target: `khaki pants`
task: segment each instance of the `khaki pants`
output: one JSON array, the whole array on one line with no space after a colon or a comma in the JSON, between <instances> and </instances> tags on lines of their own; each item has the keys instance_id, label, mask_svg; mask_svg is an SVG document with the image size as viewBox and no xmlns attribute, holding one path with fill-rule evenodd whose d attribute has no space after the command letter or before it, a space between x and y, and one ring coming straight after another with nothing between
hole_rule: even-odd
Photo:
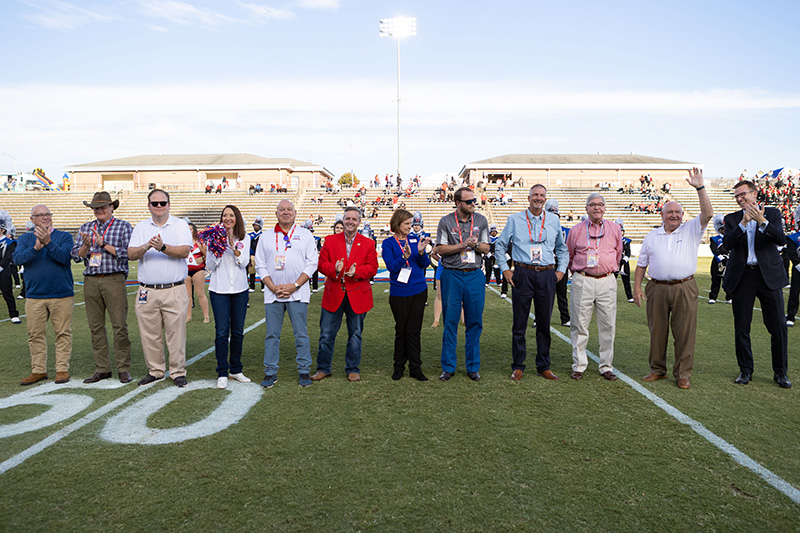
<instances>
[{"instance_id":1,"label":"khaki pants","mask_svg":"<svg viewBox=\"0 0 800 533\"><path fill-rule=\"evenodd\" d=\"M574 372L585 372L588 365L586 350L589 337L589 327L593 312L596 313L597 320L599 347L599 372L602 373L613 370L614 345L617 307L617 284L615 275L610 275L603 278L594 278L578 273L573 274L570 304L571 324L570 333L573 349L572 353L573 359L572 368Z\"/></svg>"},{"instance_id":2,"label":"khaki pants","mask_svg":"<svg viewBox=\"0 0 800 533\"><path fill-rule=\"evenodd\" d=\"M46 329L48 320L52 322L55 335L55 368L57 372L68 372L72 346L72 323L74 304L74 297L39 299L26 299L25 309L28 333L28 341L31 357L32 373L47 374L47 346Z\"/></svg>"},{"instance_id":3,"label":"khaki pants","mask_svg":"<svg viewBox=\"0 0 800 533\"><path fill-rule=\"evenodd\" d=\"M186 320L188 304L188 296L184 284L166 289L150 289L140 286L137 294L135 308L138 321L141 342L148 373L157 378L163 378L166 370L164 348L165 340L169 355L169 372L172 379L186 375ZM146 301L142 300L145 293Z\"/></svg>"},{"instance_id":4,"label":"khaki pants","mask_svg":"<svg viewBox=\"0 0 800 533\"><path fill-rule=\"evenodd\" d=\"M671 328L674 342L675 362L673 368L673 376L677 379L690 379L692 371L696 338L697 306L698 290L695 279L673 285L659 284L649 280L645 288L648 325L651 335L649 360L651 371L659 375L667 375L666 360L668 337Z\"/></svg>"},{"instance_id":5,"label":"khaki pants","mask_svg":"<svg viewBox=\"0 0 800 533\"><path fill-rule=\"evenodd\" d=\"M106 311L111 322L113 331L113 340L116 368L117 372L130 372L131 364L131 345L128 334L127 321L128 308L127 291L125 283L126 278L124 273L120 272L103 276L86 276L84 280L84 295L88 325L91 333L91 340L95 363L95 371L99 373L108 373L112 371L106 327Z\"/></svg>"}]
</instances>

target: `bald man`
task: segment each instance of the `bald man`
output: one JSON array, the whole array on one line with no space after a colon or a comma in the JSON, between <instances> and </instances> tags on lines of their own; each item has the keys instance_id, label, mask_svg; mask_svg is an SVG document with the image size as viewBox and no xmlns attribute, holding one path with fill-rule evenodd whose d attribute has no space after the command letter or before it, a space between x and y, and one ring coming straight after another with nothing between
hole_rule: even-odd
<instances>
[{"instance_id":1,"label":"bald man","mask_svg":"<svg viewBox=\"0 0 800 533\"><path fill-rule=\"evenodd\" d=\"M651 382L666 378L666 355L669 330L673 332L675 359L673 374L680 389L689 389L695 348L698 288L693 277L697 269L698 248L707 224L713 215L713 209L703 183L702 171L695 167L690 172L686 181L697 190L701 214L683 224L684 210L678 202L667 202L662 209L662 226L651 231L644 239L636 268L634 284L634 301L640 308L642 300L646 299L647 320L650 331L650 352L649 356L650 372L642 381ZM651 277L643 294L641 286L645 273L648 269Z\"/></svg>"}]
</instances>

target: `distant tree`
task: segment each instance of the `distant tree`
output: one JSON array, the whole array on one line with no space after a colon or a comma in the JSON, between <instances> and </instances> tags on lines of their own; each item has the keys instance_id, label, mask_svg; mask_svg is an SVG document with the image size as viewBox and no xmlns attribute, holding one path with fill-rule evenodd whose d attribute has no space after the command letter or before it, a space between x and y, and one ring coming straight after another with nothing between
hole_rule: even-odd
<instances>
[{"instance_id":1,"label":"distant tree","mask_svg":"<svg viewBox=\"0 0 800 533\"><path fill-rule=\"evenodd\" d=\"M342 175L338 181L339 184L344 187L353 187L358 185L359 181L357 177L348 172Z\"/></svg>"}]
</instances>

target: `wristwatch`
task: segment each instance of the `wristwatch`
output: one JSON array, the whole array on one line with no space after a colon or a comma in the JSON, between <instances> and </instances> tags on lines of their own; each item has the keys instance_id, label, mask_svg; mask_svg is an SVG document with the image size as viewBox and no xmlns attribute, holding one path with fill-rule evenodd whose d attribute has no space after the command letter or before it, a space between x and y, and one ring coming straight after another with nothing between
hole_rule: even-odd
<instances>
[{"instance_id":1,"label":"wristwatch","mask_svg":"<svg viewBox=\"0 0 800 533\"><path fill-rule=\"evenodd\" d=\"M159 251L163 253L164 252L165 252L167 245L165 244L163 244Z\"/></svg>"},{"instance_id":2,"label":"wristwatch","mask_svg":"<svg viewBox=\"0 0 800 533\"><path fill-rule=\"evenodd\" d=\"M294 282L294 287L295 285L296 289L300 289L301 288L301 284L300 286L297 282Z\"/></svg>"}]
</instances>

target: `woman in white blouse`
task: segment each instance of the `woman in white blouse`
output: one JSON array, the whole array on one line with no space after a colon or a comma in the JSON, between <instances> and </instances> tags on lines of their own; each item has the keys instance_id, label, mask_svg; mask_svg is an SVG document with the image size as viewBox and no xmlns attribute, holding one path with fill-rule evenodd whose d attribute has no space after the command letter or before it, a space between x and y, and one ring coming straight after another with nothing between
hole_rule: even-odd
<instances>
[{"instance_id":1,"label":"woman in white blouse","mask_svg":"<svg viewBox=\"0 0 800 533\"><path fill-rule=\"evenodd\" d=\"M249 288L246 269L249 262L250 239L245 230L245 224L240 211L236 206L228 205L222 211L220 222L227 232L227 248L220 258L209 252L206 257L206 269L210 274L209 294L215 320L216 330L215 346L218 378L217 388L223 389L227 387L228 378L244 383L252 381L244 375L241 359L243 342L243 332L249 297ZM230 333L230 347L228 339Z\"/></svg>"}]
</instances>

